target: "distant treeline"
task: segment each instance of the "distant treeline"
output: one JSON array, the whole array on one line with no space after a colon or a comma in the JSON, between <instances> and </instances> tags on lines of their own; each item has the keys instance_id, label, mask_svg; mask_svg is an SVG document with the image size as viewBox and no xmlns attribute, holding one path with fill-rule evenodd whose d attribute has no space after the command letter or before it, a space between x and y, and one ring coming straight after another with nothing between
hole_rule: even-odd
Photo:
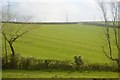
<instances>
[{"instance_id":1,"label":"distant treeline","mask_svg":"<svg viewBox=\"0 0 120 80\"><path fill-rule=\"evenodd\" d=\"M93 25L103 27L105 27L105 23L101 21L99 22L82 22L83 24L88 25ZM109 21L109 25L107 26L112 27L113 27L112 23L113 22ZM113 26L116 28L120 28L118 24L115 25L117 26Z\"/></svg>"},{"instance_id":2,"label":"distant treeline","mask_svg":"<svg viewBox=\"0 0 120 80\"><path fill-rule=\"evenodd\" d=\"M79 23L86 25L92 25L96 26L105 27L105 23L101 21L97 21L93 22L95 21L83 22L8 22L4 21L1 23L9 23L22 24L81 24ZM109 21L110 24L108 25L109 27L113 27L112 22L113 21ZM116 28L120 28L120 27L117 23L115 27Z\"/></svg>"},{"instance_id":3,"label":"distant treeline","mask_svg":"<svg viewBox=\"0 0 120 80\"><path fill-rule=\"evenodd\" d=\"M8 22L4 21L1 23L10 23L23 24L77 24L81 22Z\"/></svg>"}]
</instances>

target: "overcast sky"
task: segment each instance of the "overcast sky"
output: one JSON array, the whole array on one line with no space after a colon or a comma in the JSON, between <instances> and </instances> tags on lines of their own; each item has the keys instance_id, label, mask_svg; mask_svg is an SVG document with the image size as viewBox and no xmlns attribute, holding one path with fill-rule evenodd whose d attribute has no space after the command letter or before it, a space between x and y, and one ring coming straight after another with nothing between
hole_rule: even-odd
<instances>
[{"instance_id":1,"label":"overcast sky","mask_svg":"<svg viewBox=\"0 0 120 80\"><path fill-rule=\"evenodd\" d=\"M70 22L75 21L84 21L97 20L101 20L100 17L102 16L100 10L100 9L95 1L96 0L9 0L10 3L10 9L11 11L21 15L33 16L33 21L38 21L45 22L43 21L52 22L58 22L56 21L61 22L61 21L63 22L67 20ZM3 5L3 10L5 7L6 4L7 6L7 2L8 0L4 0L2 1Z\"/></svg>"}]
</instances>

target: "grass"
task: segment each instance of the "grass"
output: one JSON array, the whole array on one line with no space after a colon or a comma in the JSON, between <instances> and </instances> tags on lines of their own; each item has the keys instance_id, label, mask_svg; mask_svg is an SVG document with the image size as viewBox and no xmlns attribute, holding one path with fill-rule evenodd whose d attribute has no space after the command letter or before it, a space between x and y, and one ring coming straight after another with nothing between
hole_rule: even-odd
<instances>
[{"instance_id":1,"label":"grass","mask_svg":"<svg viewBox=\"0 0 120 80\"><path fill-rule=\"evenodd\" d=\"M102 27L92 26L88 25L76 24L51 24L47 25L33 24L27 24L28 27L32 27L37 26L37 28L26 34L22 37L17 40L14 44L15 49L16 53L22 54L22 56L31 56L36 58L45 59L65 60L73 60L73 57L76 55L81 55L85 62L88 63L95 63L102 64L109 63L109 61L103 53L103 51L102 47L105 43L105 39L104 28ZM12 24L12 26L18 26L21 24ZM114 53L117 53L116 49L114 49ZM9 25L11 25L10 23ZM113 45L114 47L114 44Z\"/></svg>"},{"instance_id":2,"label":"grass","mask_svg":"<svg viewBox=\"0 0 120 80\"><path fill-rule=\"evenodd\" d=\"M20 70L4 70L2 74L3 76L3 78L118 78L118 73L116 72L100 72L94 71L96 72L90 71L86 71L82 72L78 71L61 71L57 70L59 71L51 70L53 71L47 70L41 71L33 70L35 71Z\"/></svg>"},{"instance_id":3,"label":"grass","mask_svg":"<svg viewBox=\"0 0 120 80\"><path fill-rule=\"evenodd\" d=\"M87 64L97 63L98 64L103 64L107 63L110 64L110 61L103 53L102 45L106 46L104 30L104 27L99 27L90 25L74 24L51 24L47 25L43 24L44 25L36 24L25 24L23 25L27 25L27 28L25 29L37 26L37 28L31 31L20 38L12 45L15 47L15 52L20 54L23 56L31 56L36 58L45 59L65 60L69 60L73 61L73 57L76 55L81 55L84 60ZM51 77L58 78L116 78L118 77L118 73L116 72L102 72L94 71L96 72L90 71L85 71L81 72L77 71L62 71L56 70L58 71L51 70L53 71L45 70L47 71L41 70L42 71L33 70L35 71L19 70L3 70L3 78L53 78ZM114 55L116 55L117 51L113 40L113 33L111 30L112 38L112 46ZM11 25L13 29L16 29L21 24L14 24L10 23L5 25ZM3 56L4 54L4 48L3 50ZM12 30L7 30L10 32ZM106 47L106 51L108 50ZM24 28L23 31L25 30Z\"/></svg>"}]
</instances>

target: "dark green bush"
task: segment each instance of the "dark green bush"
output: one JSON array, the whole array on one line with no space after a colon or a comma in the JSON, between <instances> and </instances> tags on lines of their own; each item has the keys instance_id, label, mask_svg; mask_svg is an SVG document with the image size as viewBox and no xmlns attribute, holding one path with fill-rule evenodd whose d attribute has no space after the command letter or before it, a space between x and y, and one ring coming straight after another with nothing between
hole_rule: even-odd
<instances>
[{"instance_id":1,"label":"dark green bush","mask_svg":"<svg viewBox=\"0 0 120 80\"><path fill-rule=\"evenodd\" d=\"M87 66L87 64L81 67L83 68L81 69L86 70L99 71L113 71L112 67L114 67L106 64L101 65L99 64L88 64Z\"/></svg>"},{"instance_id":2,"label":"dark green bush","mask_svg":"<svg viewBox=\"0 0 120 80\"><path fill-rule=\"evenodd\" d=\"M18 54L14 55L14 58L12 55L8 55L6 60L6 56L3 56L2 59L2 68L5 69L3 68L7 69L5 68L10 69L18 69L19 64L21 61L20 56L21 55Z\"/></svg>"},{"instance_id":3,"label":"dark green bush","mask_svg":"<svg viewBox=\"0 0 120 80\"><path fill-rule=\"evenodd\" d=\"M76 68L79 70L82 65L84 64L82 59L81 56L74 56L74 61L76 65Z\"/></svg>"},{"instance_id":4,"label":"dark green bush","mask_svg":"<svg viewBox=\"0 0 120 80\"><path fill-rule=\"evenodd\" d=\"M57 60L53 60L49 63L48 67L51 69L65 69L63 70L71 69L72 65L71 66L70 61L61 61Z\"/></svg>"},{"instance_id":5,"label":"dark green bush","mask_svg":"<svg viewBox=\"0 0 120 80\"><path fill-rule=\"evenodd\" d=\"M53 60L45 59L47 60L36 59L32 57L22 57L18 54L17 53L14 57L11 55L6 56L8 57L6 62L6 58L4 55L2 58L2 68L5 69L70 69L71 67L70 61L65 61Z\"/></svg>"}]
</instances>

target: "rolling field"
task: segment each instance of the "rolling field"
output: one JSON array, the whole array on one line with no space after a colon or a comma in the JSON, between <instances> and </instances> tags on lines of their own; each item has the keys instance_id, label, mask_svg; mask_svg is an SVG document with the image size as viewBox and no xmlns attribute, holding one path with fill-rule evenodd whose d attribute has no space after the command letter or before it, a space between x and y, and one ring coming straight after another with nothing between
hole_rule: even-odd
<instances>
[{"instance_id":1,"label":"rolling field","mask_svg":"<svg viewBox=\"0 0 120 80\"><path fill-rule=\"evenodd\" d=\"M28 26L27 27L27 28L36 26L36 28L19 38L13 45L15 48L15 52L20 54L23 56L29 57L31 56L36 58L45 59L64 60L68 60L73 61L74 59L73 57L76 55L81 55L84 60L85 63L90 64L96 63L97 64L103 64L107 63L110 64L110 61L103 53L102 45L106 46L104 30L104 27L93 26L80 24L23 24ZM94 71L81 71L83 72L75 71L62 71L56 70L58 71L50 70L52 71L48 70L44 71L40 70L3 70L2 77L5 78L118 78L118 73L116 72L110 72L100 71L102 72ZM114 51L113 52L115 56L117 52L115 46L113 39L113 32L111 31L112 37L111 35L112 41L111 39L112 43ZM8 24L13 26L13 29L16 29L15 26L17 27L20 25L18 24ZM3 56L4 54L4 48L3 50ZM108 50L107 47L106 50Z\"/></svg>"},{"instance_id":2,"label":"rolling field","mask_svg":"<svg viewBox=\"0 0 120 80\"><path fill-rule=\"evenodd\" d=\"M109 63L109 61L103 53L102 47L105 43L105 39L104 28L102 27L92 26L88 25L76 24L41 24L43 25L38 24L34 25L32 24L28 24L26 25L30 27L37 26L37 28L31 31L20 38L14 43L15 51L23 56L31 56L36 58L45 59L65 60L70 60L72 61L74 56L77 55L81 55L85 62L88 63L101 63L99 64ZM114 49L114 52L117 53L116 49ZM18 25L20 24L16 24L14 25Z\"/></svg>"}]
</instances>

